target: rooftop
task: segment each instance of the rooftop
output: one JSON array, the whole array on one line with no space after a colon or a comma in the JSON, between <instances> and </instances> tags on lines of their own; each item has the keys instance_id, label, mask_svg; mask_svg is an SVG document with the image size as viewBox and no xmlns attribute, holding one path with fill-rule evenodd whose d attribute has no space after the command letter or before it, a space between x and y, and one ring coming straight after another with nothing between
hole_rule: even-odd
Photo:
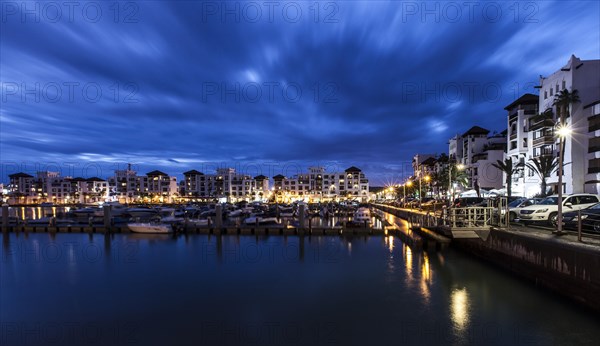
<instances>
[{"instance_id":1,"label":"rooftop","mask_svg":"<svg viewBox=\"0 0 600 346\"><path fill-rule=\"evenodd\" d=\"M477 126L473 126L473 127L463 134L462 137L466 137L470 135L487 135L490 131L481 127Z\"/></svg>"},{"instance_id":2,"label":"rooftop","mask_svg":"<svg viewBox=\"0 0 600 346\"><path fill-rule=\"evenodd\" d=\"M168 176L168 174L160 171L159 170L155 170L153 171L145 174L148 176Z\"/></svg>"},{"instance_id":3,"label":"rooftop","mask_svg":"<svg viewBox=\"0 0 600 346\"><path fill-rule=\"evenodd\" d=\"M22 172L18 172L20 173L17 173L9 175L9 178L13 179L16 178L33 178L33 176Z\"/></svg>"},{"instance_id":4,"label":"rooftop","mask_svg":"<svg viewBox=\"0 0 600 346\"><path fill-rule=\"evenodd\" d=\"M203 175L205 174L194 169L193 170L187 171L182 174L186 175Z\"/></svg>"},{"instance_id":5,"label":"rooftop","mask_svg":"<svg viewBox=\"0 0 600 346\"><path fill-rule=\"evenodd\" d=\"M518 105L525 104L537 104L539 101L539 96L534 94L526 93L510 104L505 107L504 109L508 111L509 111L514 108Z\"/></svg>"}]
</instances>

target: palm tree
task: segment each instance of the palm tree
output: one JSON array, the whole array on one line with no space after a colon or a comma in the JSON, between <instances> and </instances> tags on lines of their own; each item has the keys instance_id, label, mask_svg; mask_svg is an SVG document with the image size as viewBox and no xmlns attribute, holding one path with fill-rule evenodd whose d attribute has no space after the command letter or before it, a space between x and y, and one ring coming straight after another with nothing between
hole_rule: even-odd
<instances>
[{"instance_id":1,"label":"palm tree","mask_svg":"<svg viewBox=\"0 0 600 346\"><path fill-rule=\"evenodd\" d=\"M517 172L521 164L514 165L511 156L503 161L497 160L497 162L492 164L495 167L501 171L506 174L506 180L505 180L507 191L507 195L510 199L511 195L512 175Z\"/></svg>"},{"instance_id":2,"label":"palm tree","mask_svg":"<svg viewBox=\"0 0 600 346\"><path fill-rule=\"evenodd\" d=\"M560 125L564 125L564 119L570 115L569 109L571 105L581 101L578 94L578 90L574 89L571 93L567 89L563 89L563 90L557 93L554 100L553 105L556 106L557 112L559 116L560 121L559 122Z\"/></svg>"},{"instance_id":3,"label":"palm tree","mask_svg":"<svg viewBox=\"0 0 600 346\"><path fill-rule=\"evenodd\" d=\"M580 102L577 88L570 93L567 89L563 89L563 90L557 93L553 102L553 105L556 106L557 111L558 115L558 126L562 127L566 126L565 119L570 116L569 110L570 106L576 103ZM564 143L561 147L563 158L565 148ZM562 144L563 139L561 139ZM565 168L561 168L561 170ZM558 164L561 165L561 163Z\"/></svg>"},{"instance_id":4,"label":"palm tree","mask_svg":"<svg viewBox=\"0 0 600 346\"><path fill-rule=\"evenodd\" d=\"M558 165L558 161L550 156L540 156L542 157L530 159L531 163L526 163L526 166L534 172L540 177L541 181L541 193L542 197L546 197L546 191L547 187L546 182L546 178L550 176L557 169Z\"/></svg>"}]
</instances>

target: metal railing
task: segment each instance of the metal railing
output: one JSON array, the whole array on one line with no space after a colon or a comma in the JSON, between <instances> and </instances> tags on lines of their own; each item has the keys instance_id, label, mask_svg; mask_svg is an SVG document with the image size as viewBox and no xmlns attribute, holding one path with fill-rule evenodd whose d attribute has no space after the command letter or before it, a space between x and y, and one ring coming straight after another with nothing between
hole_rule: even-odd
<instances>
[{"instance_id":1,"label":"metal railing","mask_svg":"<svg viewBox=\"0 0 600 346\"><path fill-rule=\"evenodd\" d=\"M447 224L452 228L485 228L494 225L494 212L496 209L492 207L468 207L464 208L450 208L447 219Z\"/></svg>"}]
</instances>

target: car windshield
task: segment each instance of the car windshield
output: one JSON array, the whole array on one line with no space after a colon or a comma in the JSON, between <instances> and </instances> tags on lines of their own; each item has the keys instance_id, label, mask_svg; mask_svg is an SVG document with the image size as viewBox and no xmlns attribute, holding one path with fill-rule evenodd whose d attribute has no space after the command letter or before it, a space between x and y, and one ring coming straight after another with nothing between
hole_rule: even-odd
<instances>
[{"instance_id":1,"label":"car windshield","mask_svg":"<svg viewBox=\"0 0 600 346\"><path fill-rule=\"evenodd\" d=\"M538 203L538 204L543 205L558 205L558 198L556 197L547 197Z\"/></svg>"},{"instance_id":2,"label":"car windshield","mask_svg":"<svg viewBox=\"0 0 600 346\"><path fill-rule=\"evenodd\" d=\"M516 207L524 201L523 199L519 199L515 200L509 203L508 206L512 208Z\"/></svg>"}]
</instances>

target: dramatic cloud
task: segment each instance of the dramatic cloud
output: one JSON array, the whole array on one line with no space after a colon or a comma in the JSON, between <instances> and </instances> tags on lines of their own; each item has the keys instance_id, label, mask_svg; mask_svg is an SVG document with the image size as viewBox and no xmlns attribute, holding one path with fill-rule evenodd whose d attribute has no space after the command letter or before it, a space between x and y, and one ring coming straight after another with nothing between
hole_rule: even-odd
<instances>
[{"instance_id":1,"label":"dramatic cloud","mask_svg":"<svg viewBox=\"0 0 600 346\"><path fill-rule=\"evenodd\" d=\"M142 172L157 168L176 175L190 168L209 171L218 166L232 166L252 174L293 174L309 165L326 165L331 169L361 166L377 185L394 181L409 173L407 164L414 153L446 152L448 138L476 124L496 132L506 129L505 106L525 92L535 93L539 75L548 75L564 65L572 53L583 59L600 58L600 6L598 2L402 2L398 1L280 2L211 2L189 1L101 2L6 2L1 3L0 58L1 105L0 114L0 148L3 180L16 170L61 169L63 174L108 176L111 170L131 162Z\"/></svg>"}]
</instances>

